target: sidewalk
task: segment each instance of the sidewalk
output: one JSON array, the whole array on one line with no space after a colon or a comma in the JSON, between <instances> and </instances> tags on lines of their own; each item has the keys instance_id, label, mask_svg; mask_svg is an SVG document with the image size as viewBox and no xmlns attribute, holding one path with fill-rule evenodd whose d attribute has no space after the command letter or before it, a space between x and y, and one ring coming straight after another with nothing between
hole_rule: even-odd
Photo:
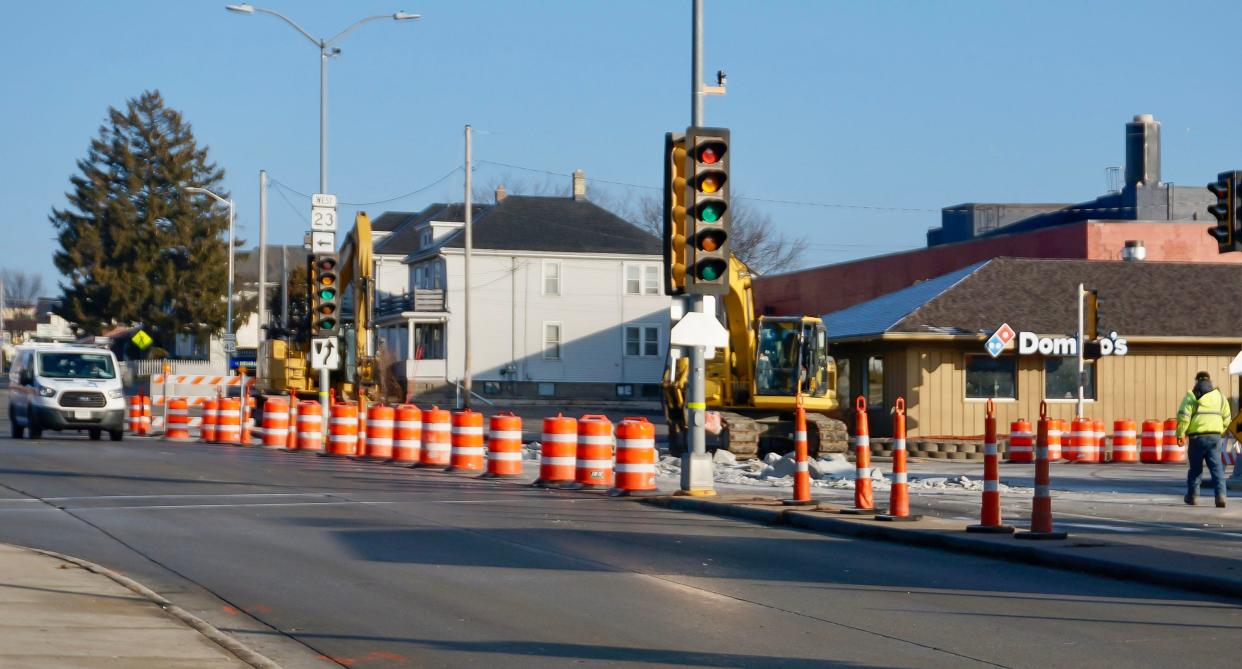
<instances>
[{"instance_id":1,"label":"sidewalk","mask_svg":"<svg viewBox=\"0 0 1242 669\"><path fill-rule=\"evenodd\" d=\"M136 583L120 584L106 569L70 558L63 559L25 548L0 543L0 667L21 667L175 669L180 668L227 669L276 666L269 661L238 646L236 650L249 658L246 662L208 637L219 636L224 644L237 645L234 641Z\"/></svg>"}]
</instances>

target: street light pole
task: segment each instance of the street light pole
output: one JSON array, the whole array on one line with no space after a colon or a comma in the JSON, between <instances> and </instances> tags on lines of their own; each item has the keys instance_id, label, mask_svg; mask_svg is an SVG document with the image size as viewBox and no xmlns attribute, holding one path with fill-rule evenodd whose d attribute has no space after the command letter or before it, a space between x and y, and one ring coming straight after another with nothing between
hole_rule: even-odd
<instances>
[{"instance_id":1,"label":"street light pole","mask_svg":"<svg viewBox=\"0 0 1242 669\"><path fill-rule=\"evenodd\" d=\"M227 267L228 273L227 281L226 320L226 334L228 339L233 339L233 307L234 285L234 232L235 210L234 202L231 198L226 199L205 188L190 186L186 186L183 190L188 193L206 194L218 202L228 206L229 216L227 249L228 259Z\"/></svg>"}]
</instances>

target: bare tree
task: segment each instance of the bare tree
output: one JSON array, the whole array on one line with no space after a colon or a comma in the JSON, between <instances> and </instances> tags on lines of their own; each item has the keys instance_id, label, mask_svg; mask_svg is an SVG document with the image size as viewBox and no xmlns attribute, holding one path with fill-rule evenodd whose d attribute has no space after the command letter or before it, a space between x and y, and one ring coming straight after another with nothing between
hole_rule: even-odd
<instances>
[{"instance_id":1,"label":"bare tree","mask_svg":"<svg viewBox=\"0 0 1242 669\"><path fill-rule=\"evenodd\" d=\"M3 287L6 304L10 306L26 306L34 304L40 296L43 290L43 277L37 274L8 269L0 270L0 279L3 283Z\"/></svg>"},{"instance_id":2,"label":"bare tree","mask_svg":"<svg viewBox=\"0 0 1242 669\"><path fill-rule=\"evenodd\" d=\"M730 208L731 222L730 246L732 253L749 266L754 273L760 275L796 269L800 264L806 243L806 238L789 236L776 230L772 216L757 209L746 200L735 195L732 199ZM651 194L623 203L609 203L612 210L643 229L659 237L663 236L663 204L661 195ZM602 207L606 203L597 201Z\"/></svg>"}]
</instances>

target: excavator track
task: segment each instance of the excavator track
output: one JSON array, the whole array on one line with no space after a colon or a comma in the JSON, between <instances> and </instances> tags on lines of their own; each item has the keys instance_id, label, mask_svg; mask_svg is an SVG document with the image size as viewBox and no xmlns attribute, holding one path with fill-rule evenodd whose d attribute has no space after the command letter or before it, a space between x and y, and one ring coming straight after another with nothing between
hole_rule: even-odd
<instances>
[{"instance_id":1,"label":"excavator track","mask_svg":"<svg viewBox=\"0 0 1242 669\"><path fill-rule=\"evenodd\" d=\"M786 453L793 450L793 420L786 416L770 415L758 417L727 411L720 411L722 430L714 439L709 439L709 447L727 450L741 460L757 458L768 452ZM848 435L845 423L818 413L807 413L808 449L813 456L847 452L848 448Z\"/></svg>"}]
</instances>

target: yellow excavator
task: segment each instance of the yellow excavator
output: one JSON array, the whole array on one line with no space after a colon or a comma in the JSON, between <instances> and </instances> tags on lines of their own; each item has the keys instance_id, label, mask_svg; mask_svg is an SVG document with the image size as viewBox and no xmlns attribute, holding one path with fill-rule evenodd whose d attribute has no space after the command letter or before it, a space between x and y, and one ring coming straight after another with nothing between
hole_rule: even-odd
<instances>
[{"instance_id":1,"label":"yellow excavator","mask_svg":"<svg viewBox=\"0 0 1242 669\"><path fill-rule=\"evenodd\" d=\"M345 354L342 369L334 373L332 386L339 400L360 401L360 411L367 401L375 401L378 391L373 326L374 288L371 223L366 212L357 212L353 229L346 235L338 255L338 284L341 296L352 300L353 317L352 324L345 324L342 330L342 344ZM260 395L285 395L296 392L309 399L318 386L318 380L307 368L308 332L297 334L290 333L287 339L269 339L263 341L259 353L257 388Z\"/></svg>"},{"instance_id":2,"label":"yellow excavator","mask_svg":"<svg viewBox=\"0 0 1242 669\"><path fill-rule=\"evenodd\" d=\"M744 460L770 451L787 452L793 449L793 417L800 391L807 414L809 450L813 453L845 452L849 441L844 423L832 417L838 411L836 366L828 354L826 329L820 318L808 316L775 317L755 315L750 270L742 261L731 255L728 279L729 292L719 299L717 315L723 315L728 334L728 344L705 363L705 392L708 409L719 414L720 428L714 439L709 434L709 446L726 449ZM677 454L685 450L685 410L688 363L684 355L666 368L663 383L663 403L669 427L671 452Z\"/></svg>"}]
</instances>

